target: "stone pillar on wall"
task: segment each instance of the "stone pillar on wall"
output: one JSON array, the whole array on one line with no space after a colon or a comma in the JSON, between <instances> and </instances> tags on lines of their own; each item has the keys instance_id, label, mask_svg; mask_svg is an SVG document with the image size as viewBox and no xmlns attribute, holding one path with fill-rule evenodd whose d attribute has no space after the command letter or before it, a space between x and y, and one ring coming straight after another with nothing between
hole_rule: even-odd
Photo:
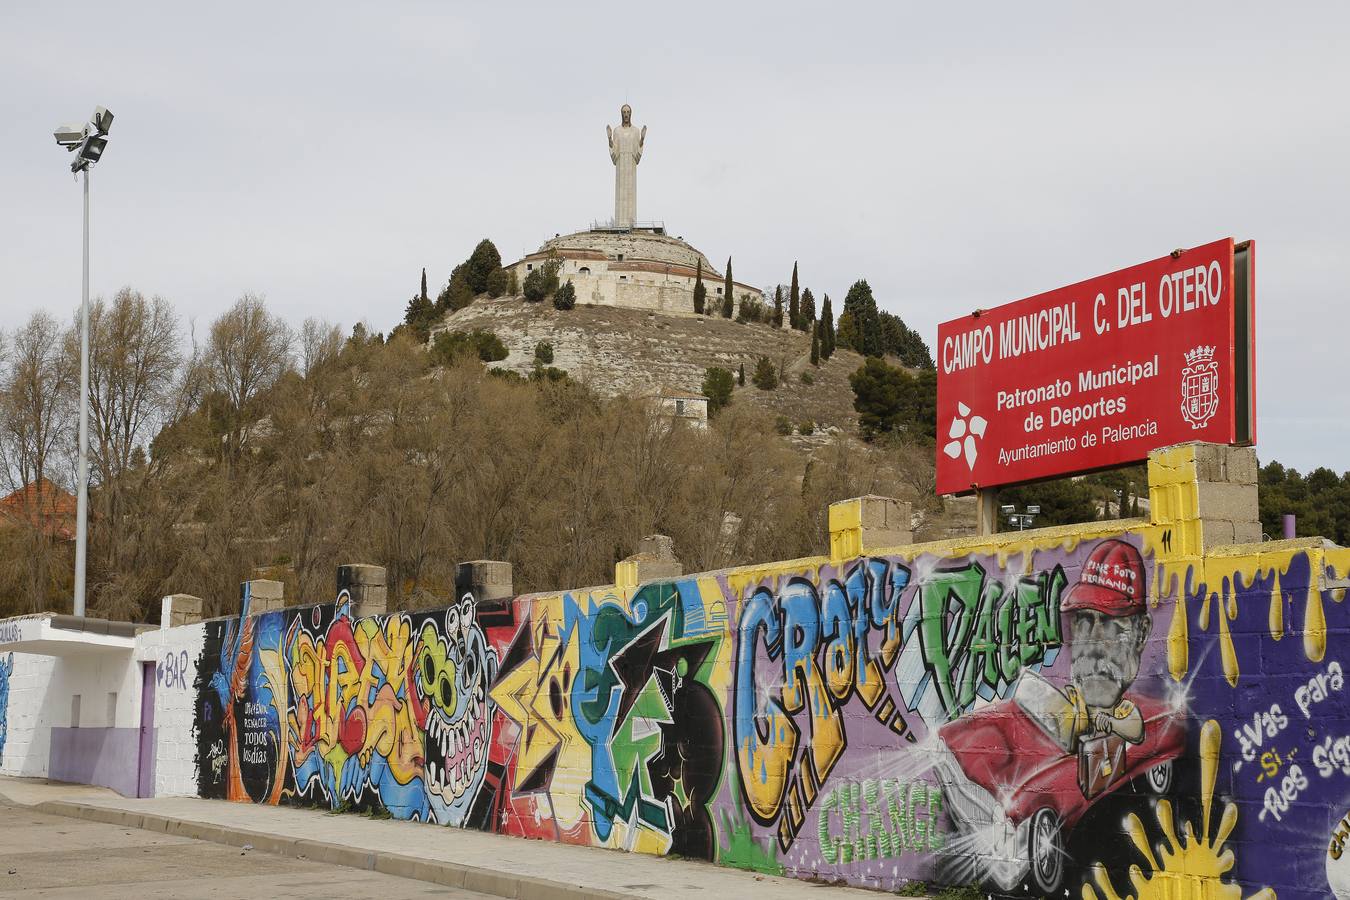
<instances>
[{"instance_id":1,"label":"stone pillar on wall","mask_svg":"<svg viewBox=\"0 0 1350 900\"><path fill-rule=\"evenodd\" d=\"M255 615L284 608L284 586L282 582L268 579L254 579L241 583L241 604L246 593L249 598L249 615Z\"/></svg>"},{"instance_id":2,"label":"stone pillar on wall","mask_svg":"<svg viewBox=\"0 0 1350 900\"><path fill-rule=\"evenodd\" d=\"M161 627L174 627L197 623L203 621L203 600L195 596L184 594L174 594L162 598L161 617Z\"/></svg>"},{"instance_id":3,"label":"stone pillar on wall","mask_svg":"<svg viewBox=\"0 0 1350 900\"><path fill-rule=\"evenodd\" d=\"M1256 454L1254 448L1195 442L1162 448L1151 453L1148 464L1151 520L1154 525L1171 526L1171 552L1187 556L1197 555L1214 547L1261 541L1262 534L1259 516Z\"/></svg>"},{"instance_id":4,"label":"stone pillar on wall","mask_svg":"<svg viewBox=\"0 0 1350 900\"><path fill-rule=\"evenodd\" d=\"M842 560L877 550L903 546L912 543L912 505L908 502L876 495L867 495L833 503L829 506L830 555L833 560Z\"/></svg>"},{"instance_id":5,"label":"stone pillar on wall","mask_svg":"<svg viewBox=\"0 0 1350 900\"><path fill-rule=\"evenodd\" d=\"M457 598L471 593L479 607L505 607L514 596L512 567L509 562L492 560L476 560L461 563L457 566L455 583Z\"/></svg>"},{"instance_id":6,"label":"stone pillar on wall","mask_svg":"<svg viewBox=\"0 0 1350 900\"><path fill-rule=\"evenodd\" d=\"M337 590L339 594L345 590L349 593L353 618L359 618L374 615L384 614L387 610L387 598L386 571L384 567L370 564L346 564L338 567L337 574Z\"/></svg>"},{"instance_id":7,"label":"stone pillar on wall","mask_svg":"<svg viewBox=\"0 0 1350 900\"><path fill-rule=\"evenodd\" d=\"M651 535L639 540L637 552L616 564L615 575L615 585L621 587L633 587L648 581L676 578L683 574L683 565L674 552L673 538L663 535Z\"/></svg>"}]
</instances>

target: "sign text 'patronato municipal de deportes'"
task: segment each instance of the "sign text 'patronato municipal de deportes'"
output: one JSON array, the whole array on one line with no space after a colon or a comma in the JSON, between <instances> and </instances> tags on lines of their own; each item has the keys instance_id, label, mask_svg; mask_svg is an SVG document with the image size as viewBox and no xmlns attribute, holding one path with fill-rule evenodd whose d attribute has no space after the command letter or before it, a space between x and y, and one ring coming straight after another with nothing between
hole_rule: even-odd
<instances>
[{"instance_id":1,"label":"sign text 'patronato municipal de deportes'","mask_svg":"<svg viewBox=\"0 0 1350 900\"><path fill-rule=\"evenodd\" d=\"M986 311L980 311L938 326L937 493L957 493L1142 461L1156 447L1193 440L1230 444L1254 442L1254 243L1224 239Z\"/></svg>"}]
</instances>

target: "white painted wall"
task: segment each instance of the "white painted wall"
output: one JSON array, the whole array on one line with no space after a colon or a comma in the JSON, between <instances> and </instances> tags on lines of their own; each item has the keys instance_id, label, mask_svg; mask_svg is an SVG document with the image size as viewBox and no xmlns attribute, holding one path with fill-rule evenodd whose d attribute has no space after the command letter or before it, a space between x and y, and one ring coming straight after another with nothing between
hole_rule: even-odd
<instances>
[{"instance_id":1,"label":"white painted wall","mask_svg":"<svg viewBox=\"0 0 1350 900\"><path fill-rule=\"evenodd\" d=\"M137 638L137 656L156 662L155 722L157 746L156 753L155 796L197 796L198 788L194 727L195 685L197 670L205 639L205 626L199 623L145 633Z\"/></svg>"},{"instance_id":2,"label":"white painted wall","mask_svg":"<svg viewBox=\"0 0 1350 900\"><path fill-rule=\"evenodd\" d=\"M6 713L7 734L0 762L0 774L12 776L43 777L47 776L50 741L50 723L46 706L57 658L16 652L13 656L13 671L9 678L9 696Z\"/></svg>"}]
</instances>

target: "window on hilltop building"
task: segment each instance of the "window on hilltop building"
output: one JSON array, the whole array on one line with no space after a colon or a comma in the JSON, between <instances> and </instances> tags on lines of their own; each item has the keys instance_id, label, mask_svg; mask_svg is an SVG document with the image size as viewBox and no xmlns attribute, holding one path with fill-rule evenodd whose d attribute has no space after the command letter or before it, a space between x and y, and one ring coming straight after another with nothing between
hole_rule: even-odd
<instances>
[{"instance_id":1,"label":"window on hilltop building","mask_svg":"<svg viewBox=\"0 0 1350 900\"><path fill-rule=\"evenodd\" d=\"M685 414L685 401L681 399L676 399L676 414L681 416Z\"/></svg>"},{"instance_id":2,"label":"window on hilltop building","mask_svg":"<svg viewBox=\"0 0 1350 900\"><path fill-rule=\"evenodd\" d=\"M589 267L582 267L578 270L580 274L586 274L590 275L591 271Z\"/></svg>"}]
</instances>

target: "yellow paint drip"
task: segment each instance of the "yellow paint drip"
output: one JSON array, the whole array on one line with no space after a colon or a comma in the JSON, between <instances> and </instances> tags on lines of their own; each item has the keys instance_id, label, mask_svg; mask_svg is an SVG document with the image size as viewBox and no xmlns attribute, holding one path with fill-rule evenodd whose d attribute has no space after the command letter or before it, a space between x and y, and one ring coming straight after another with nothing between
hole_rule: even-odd
<instances>
[{"instance_id":1,"label":"yellow paint drip","mask_svg":"<svg viewBox=\"0 0 1350 900\"><path fill-rule=\"evenodd\" d=\"M1307 592L1304 625L1304 653L1311 662L1319 662L1323 659L1326 651L1326 623L1321 594L1317 587L1315 577Z\"/></svg>"},{"instance_id":2,"label":"yellow paint drip","mask_svg":"<svg viewBox=\"0 0 1350 900\"><path fill-rule=\"evenodd\" d=\"M1167 639L1167 653L1169 672L1176 682L1180 682L1188 672L1188 646L1187 601L1183 593L1178 597Z\"/></svg>"},{"instance_id":3,"label":"yellow paint drip","mask_svg":"<svg viewBox=\"0 0 1350 900\"><path fill-rule=\"evenodd\" d=\"M1231 596L1216 610L1218 620L1221 662L1225 677L1232 687L1236 687L1239 679L1239 665L1236 652L1232 638L1229 623L1236 618L1236 598Z\"/></svg>"},{"instance_id":4,"label":"yellow paint drip","mask_svg":"<svg viewBox=\"0 0 1350 900\"><path fill-rule=\"evenodd\" d=\"M1147 870L1132 864L1127 872L1133 893L1125 896L1118 893L1104 867L1099 863L1091 867L1092 878L1096 885L1084 884L1081 895L1084 900L1172 900L1185 896L1202 896L1211 900L1243 900L1242 886L1221 880L1235 865L1234 853L1223 845L1236 827L1239 813L1235 804L1226 803L1215 834L1211 840L1210 831L1222 736L1219 723L1209 719L1202 728L1200 740L1202 804L1203 814L1202 830L1198 838L1190 822L1185 823L1184 839L1178 839L1171 804L1166 800L1159 800L1155 812L1157 823L1165 837L1165 843L1159 844L1157 856L1150 849L1145 828L1138 816L1131 814L1126 821L1126 833L1147 863ZM1274 889L1263 888L1248 896L1245 900L1278 900ZM1201 880L1201 894L1191 892L1197 878Z\"/></svg>"},{"instance_id":5,"label":"yellow paint drip","mask_svg":"<svg viewBox=\"0 0 1350 900\"><path fill-rule=\"evenodd\" d=\"M1283 595L1280 585L1280 574L1275 571L1272 585L1269 618L1269 627L1272 637L1277 641L1281 640L1284 634Z\"/></svg>"}]
</instances>

